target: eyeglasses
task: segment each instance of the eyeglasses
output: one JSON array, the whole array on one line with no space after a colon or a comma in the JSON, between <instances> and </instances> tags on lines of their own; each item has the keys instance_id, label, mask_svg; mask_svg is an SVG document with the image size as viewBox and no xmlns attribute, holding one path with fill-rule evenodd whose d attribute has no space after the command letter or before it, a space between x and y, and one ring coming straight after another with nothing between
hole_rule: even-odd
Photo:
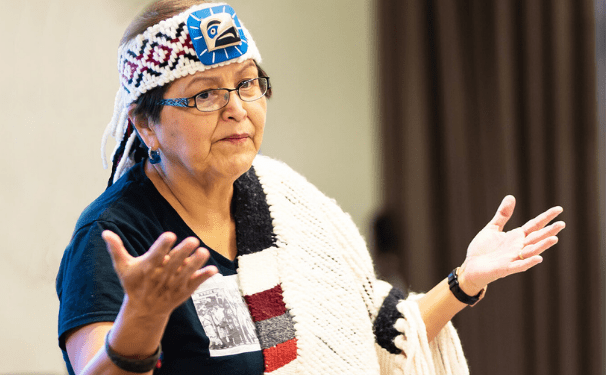
<instances>
[{"instance_id":1,"label":"eyeglasses","mask_svg":"<svg viewBox=\"0 0 606 375\"><path fill-rule=\"evenodd\" d=\"M227 105L230 99L230 92L236 91L240 99L245 102L251 102L259 99L266 94L270 87L269 77L260 77L248 80L239 83L236 88L232 89L224 88L205 90L189 98L181 98L163 99L156 103L159 105L181 107L196 108L202 112L210 112L221 109ZM193 100L193 104L189 103Z\"/></svg>"}]
</instances>

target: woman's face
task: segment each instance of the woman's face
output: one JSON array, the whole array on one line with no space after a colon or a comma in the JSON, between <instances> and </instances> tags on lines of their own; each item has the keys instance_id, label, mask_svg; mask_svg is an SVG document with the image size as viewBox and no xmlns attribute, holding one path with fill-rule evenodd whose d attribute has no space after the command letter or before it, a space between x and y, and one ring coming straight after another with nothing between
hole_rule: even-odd
<instances>
[{"instance_id":1,"label":"woman's face","mask_svg":"<svg viewBox=\"0 0 606 375\"><path fill-rule=\"evenodd\" d=\"M253 102L243 102L235 91L231 91L228 104L224 108L211 112L201 112L194 108L187 108L166 106L162 109L159 124L151 124L162 156L162 166L167 174L180 175L184 173L197 178L201 177L209 181L219 178L234 180L247 171L260 148L262 141L266 116L267 102L265 96ZM258 77L257 67L251 59L242 63L234 63L184 77L174 81L166 91L164 98L176 98L191 97L204 90L218 88L236 88L240 82Z\"/></svg>"}]
</instances>

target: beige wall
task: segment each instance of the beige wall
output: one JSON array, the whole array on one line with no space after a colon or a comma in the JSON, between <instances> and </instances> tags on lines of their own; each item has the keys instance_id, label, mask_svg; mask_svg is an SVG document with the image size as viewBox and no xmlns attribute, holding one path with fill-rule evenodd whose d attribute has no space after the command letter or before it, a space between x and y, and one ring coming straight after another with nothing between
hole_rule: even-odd
<instances>
[{"instance_id":1,"label":"beige wall","mask_svg":"<svg viewBox=\"0 0 606 375\"><path fill-rule=\"evenodd\" d=\"M29 373L64 373L63 363L56 342L57 299L54 290L54 281L60 259L80 211L103 190L109 172L102 169L99 150L101 135L112 113L114 95L118 86L115 65L117 44L124 28L143 2L119 0L88 0L10 1L0 0L0 34L3 39L0 62L1 155L0 220L2 234L0 280L3 286L0 296L0 374ZM352 216L365 235L378 201L377 125L374 114L376 91L373 80L374 57L372 1L354 0L236 0L231 2L255 38L264 58L263 67L271 74L275 95L270 102L263 153L284 160L340 203Z\"/></svg>"}]
</instances>

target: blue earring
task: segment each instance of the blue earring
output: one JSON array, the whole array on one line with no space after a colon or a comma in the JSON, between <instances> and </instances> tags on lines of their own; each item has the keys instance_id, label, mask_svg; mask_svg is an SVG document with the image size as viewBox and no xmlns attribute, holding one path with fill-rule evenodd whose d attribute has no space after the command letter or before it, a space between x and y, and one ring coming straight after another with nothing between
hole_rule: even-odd
<instances>
[{"instance_id":1,"label":"blue earring","mask_svg":"<svg viewBox=\"0 0 606 375\"><path fill-rule=\"evenodd\" d=\"M157 150L153 150L150 148L149 147L148 152L149 160L151 164L156 164L160 162L161 161L161 157L159 151Z\"/></svg>"}]
</instances>

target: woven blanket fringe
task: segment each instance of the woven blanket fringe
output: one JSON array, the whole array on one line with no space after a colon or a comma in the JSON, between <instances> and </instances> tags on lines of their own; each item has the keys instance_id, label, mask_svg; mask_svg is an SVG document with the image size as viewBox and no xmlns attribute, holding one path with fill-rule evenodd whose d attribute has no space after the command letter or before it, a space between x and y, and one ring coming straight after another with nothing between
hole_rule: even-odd
<instances>
[{"instance_id":1,"label":"woven blanket fringe","mask_svg":"<svg viewBox=\"0 0 606 375\"><path fill-rule=\"evenodd\" d=\"M422 319L420 311L416 302L422 295L412 294L406 299L397 304L398 311L405 317L396 321L395 327L401 334L394 341L395 345L405 353L396 358L398 370L393 371L396 375L469 375L469 371L459 338L453 325L449 322L432 341L428 343L425 324Z\"/></svg>"}]
</instances>

